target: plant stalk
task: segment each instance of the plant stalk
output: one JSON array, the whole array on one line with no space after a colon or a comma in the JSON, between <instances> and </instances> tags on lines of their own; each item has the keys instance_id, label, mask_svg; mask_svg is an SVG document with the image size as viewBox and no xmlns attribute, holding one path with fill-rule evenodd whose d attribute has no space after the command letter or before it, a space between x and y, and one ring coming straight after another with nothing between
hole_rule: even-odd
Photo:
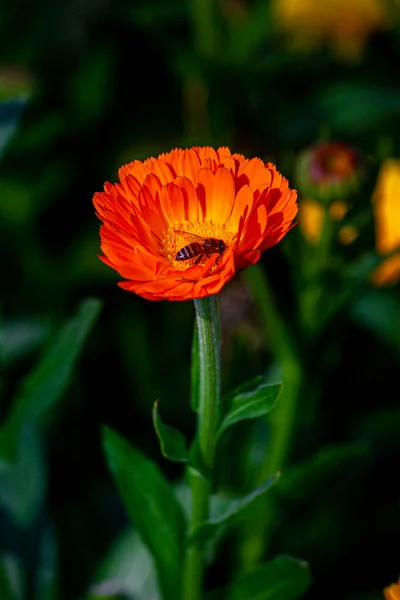
<instances>
[{"instance_id":1,"label":"plant stalk","mask_svg":"<svg viewBox=\"0 0 400 600\"><path fill-rule=\"evenodd\" d=\"M217 430L219 421L220 381L220 338L216 297L212 296L201 299L195 300L196 320L199 346L198 357L198 379L199 383L198 398L198 426L196 442L200 459L209 474L209 479L189 467L189 476L192 492L192 504L189 531L189 537L209 515L209 505L217 439ZM183 600L200 600L203 595L204 549L200 543L193 543L188 546L186 553L183 582Z\"/></svg>"},{"instance_id":2,"label":"plant stalk","mask_svg":"<svg viewBox=\"0 0 400 600\"><path fill-rule=\"evenodd\" d=\"M260 467L256 482L257 485L284 467L290 452L295 421L295 417L302 383L302 365L296 345L287 326L275 304L269 284L262 266L258 264L244 272L245 279L251 289L256 303L259 309L262 323L266 338L270 340L272 349L281 366L284 385L282 394L277 406L269 417L270 433L265 457ZM266 498L260 499L254 503L252 510L245 522L241 547L241 570L246 571L252 570L262 560L269 543L274 517L276 511L273 493Z\"/></svg>"}]
</instances>

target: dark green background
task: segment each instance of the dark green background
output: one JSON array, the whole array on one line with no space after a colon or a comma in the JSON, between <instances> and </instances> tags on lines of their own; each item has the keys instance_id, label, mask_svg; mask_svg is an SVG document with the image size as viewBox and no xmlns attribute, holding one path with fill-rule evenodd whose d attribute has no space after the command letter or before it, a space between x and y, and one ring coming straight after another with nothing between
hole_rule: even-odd
<instances>
[{"instance_id":1,"label":"dark green background","mask_svg":"<svg viewBox=\"0 0 400 600\"><path fill-rule=\"evenodd\" d=\"M379 164L386 156L400 156L400 29L398 17L390 31L372 35L359 62L339 61L325 47L308 54L289 51L272 18L268 2L248 1L245 16L236 15L234 3L224 8L207 2L75 0L69 3L17 0L0 8L2 96L13 96L11 68L31 93L17 131L0 162L0 243L2 262L3 373L0 403L0 417L5 416L17 386L65 318L72 314L83 297L94 296L104 300L104 307L81 357L71 385L42 428L48 481L46 500L30 527L18 527L9 511L0 506L0 550L19 555L26 573L28 595L31 599L38 547L44 527L51 523L59 554L61 600L82 598L111 541L128 523L103 460L98 427L105 423L125 435L140 449L156 459L172 482L181 477L182 469L161 459L151 421L151 404L158 397L164 419L191 435L196 421L189 407L189 367L193 314L192 303L151 303L117 288L118 276L99 261L99 225L90 199L106 180L115 181L120 164L191 144L226 145L235 151L273 161L294 186L294 164L299 152L325 134L355 146L364 158L365 186L359 196L354 214L370 214L359 238L351 247L334 249L348 263L373 250L374 238L370 197ZM283 498L281 515L268 555L287 552L309 561L314 581L307 599L378 600L382 587L395 580L399 571L399 476L400 418L398 383L400 355L398 287L372 293L367 281L312 345L304 342L298 320L290 242L267 252L263 259L281 313L304 347L316 404L311 419L299 420L291 463L309 458L326 444L366 442L368 454L315 477L315 485ZM238 279L227 286L223 299L224 362L223 379L225 390L271 367L274 353L263 333L249 292ZM234 560L231 548L222 546L216 565L210 572L208 586L224 583L232 574ZM236 443L231 466L235 482L235 465L243 461L246 445ZM299 241L299 231L288 234Z\"/></svg>"}]
</instances>

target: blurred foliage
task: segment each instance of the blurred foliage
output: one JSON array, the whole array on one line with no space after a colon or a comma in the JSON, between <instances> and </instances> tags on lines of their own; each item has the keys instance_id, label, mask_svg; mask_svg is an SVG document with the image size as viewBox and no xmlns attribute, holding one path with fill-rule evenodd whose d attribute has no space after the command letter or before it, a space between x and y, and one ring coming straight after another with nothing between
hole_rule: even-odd
<instances>
[{"instance_id":1,"label":"blurred foliage","mask_svg":"<svg viewBox=\"0 0 400 600\"><path fill-rule=\"evenodd\" d=\"M378 599L384 586L397 579L400 494L398 476L400 413L396 389L400 359L398 285L384 290L374 288L368 277L379 260L374 251L374 228L371 199L379 166L387 157L400 157L400 17L390 0L380 0L392 11L389 26L368 32L358 56L338 54L322 39L311 47L293 46L267 0L187 0L178 3L171 0L82 0L61 4L17 0L1 7L0 124L0 244L2 257L0 415L0 600L67 600L107 598L154 599L156 591L152 558L129 523L102 455L100 428L105 423L131 440L141 452L159 463L159 475L176 484L183 468L162 458L150 415L154 400L160 399L163 419L191 437L195 422L189 399L193 309L190 303L150 303L117 288L117 275L98 261L99 239L91 198L106 180L115 181L119 165L176 147L195 144L228 145L235 151L273 161L295 186L296 159L304 148L319 140L336 139L355 147L363 160L363 179L342 222L335 225L322 252L306 242L299 227L292 231L283 245L267 252L263 259L271 290L260 289L256 275L239 276L221 293L224 392L260 374L266 382L279 380L283 368L284 389L300 391L287 470L275 488L266 558L288 552L310 563L313 583L305 598ZM228 492L246 493L259 472L268 439L268 422L239 422L226 433L220 452L229 456L229 467L219 476ZM239 540L233 536L216 548L206 587L213 589L226 585L237 567ZM278 335L294 357L302 356L300 374L273 347ZM344 246L335 236L342 225L357 227L358 238ZM83 297L100 297L105 305L93 330L99 307L91 300L71 319ZM266 570L281 572L273 561L254 574L252 584L257 591ZM281 322L264 318L279 310ZM240 599L236 588L227 597Z\"/></svg>"}]
</instances>

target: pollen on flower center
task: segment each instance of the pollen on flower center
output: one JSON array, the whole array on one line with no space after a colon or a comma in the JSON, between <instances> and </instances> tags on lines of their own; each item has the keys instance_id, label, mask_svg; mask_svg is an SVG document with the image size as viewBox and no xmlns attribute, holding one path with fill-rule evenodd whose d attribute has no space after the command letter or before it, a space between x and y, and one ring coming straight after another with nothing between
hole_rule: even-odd
<instances>
[{"instance_id":1,"label":"pollen on flower center","mask_svg":"<svg viewBox=\"0 0 400 600\"><path fill-rule=\"evenodd\" d=\"M196 264L203 264L213 252L208 253L204 246L205 241L210 239L217 240L221 240L228 247L233 241L234 237L234 233L227 231L223 225L213 223L205 221L195 223L188 221L184 221L175 224L167 229L161 241L161 252L173 266L179 270L184 270ZM183 254L187 255L187 259L180 260L176 258L178 253L184 250Z\"/></svg>"}]
</instances>

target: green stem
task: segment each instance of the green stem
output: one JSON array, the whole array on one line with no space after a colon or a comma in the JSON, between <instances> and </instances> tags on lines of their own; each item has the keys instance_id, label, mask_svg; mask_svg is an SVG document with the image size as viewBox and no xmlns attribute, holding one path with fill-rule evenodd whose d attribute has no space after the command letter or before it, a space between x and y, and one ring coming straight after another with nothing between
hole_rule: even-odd
<instances>
[{"instance_id":1,"label":"green stem","mask_svg":"<svg viewBox=\"0 0 400 600\"><path fill-rule=\"evenodd\" d=\"M338 224L332 220L328 205L323 205L324 210L321 235L317 248L304 246L305 255L303 260L302 289L299 298L300 320L301 328L307 338L312 340L317 337L324 323L328 304L325 300L323 295L322 276L329 266L330 259L333 240L338 228Z\"/></svg>"},{"instance_id":2,"label":"green stem","mask_svg":"<svg viewBox=\"0 0 400 600\"><path fill-rule=\"evenodd\" d=\"M189 536L209 515L209 505L211 490L211 482L214 465L219 417L220 383L220 338L217 314L217 304L214 295L203 299L195 300L196 320L198 335L198 367L199 373L198 408L198 422L197 443L201 460L210 475L208 480L193 469L189 469L189 474L192 490L192 508L190 520ZM200 600L202 594L204 563L204 550L200 544L192 543L187 549L183 581L183 600Z\"/></svg>"},{"instance_id":3,"label":"green stem","mask_svg":"<svg viewBox=\"0 0 400 600\"><path fill-rule=\"evenodd\" d=\"M284 384L282 395L276 407L270 417L270 436L268 442L267 453L259 470L257 481L258 485L285 467L290 451L296 419L296 412L300 397L302 382L302 375L297 365L287 363L282 365ZM263 558L268 549L277 511L276 501L273 492L255 503L245 525L244 541L242 546L241 561L243 571L248 571L255 567Z\"/></svg>"},{"instance_id":4,"label":"green stem","mask_svg":"<svg viewBox=\"0 0 400 600\"><path fill-rule=\"evenodd\" d=\"M215 55L218 35L216 18L217 14L216 4L214 0L191 0L191 7L194 29L194 37L196 49L200 56L209 59Z\"/></svg>"},{"instance_id":5,"label":"green stem","mask_svg":"<svg viewBox=\"0 0 400 600\"><path fill-rule=\"evenodd\" d=\"M277 406L269 417L270 433L266 455L258 473L257 485L284 467L290 451L296 412L302 383L302 366L298 351L285 322L282 318L277 308L263 268L259 264L244 272L245 279L252 291L256 303L259 309L266 338L270 340L272 349L281 366L284 385L283 392ZM246 521L241 552L241 567L246 571L254 567L262 558L266 550L269 540L275 511L273 493L268 498L257 501L254 505Z\"/></svg>"}]
</instances>

